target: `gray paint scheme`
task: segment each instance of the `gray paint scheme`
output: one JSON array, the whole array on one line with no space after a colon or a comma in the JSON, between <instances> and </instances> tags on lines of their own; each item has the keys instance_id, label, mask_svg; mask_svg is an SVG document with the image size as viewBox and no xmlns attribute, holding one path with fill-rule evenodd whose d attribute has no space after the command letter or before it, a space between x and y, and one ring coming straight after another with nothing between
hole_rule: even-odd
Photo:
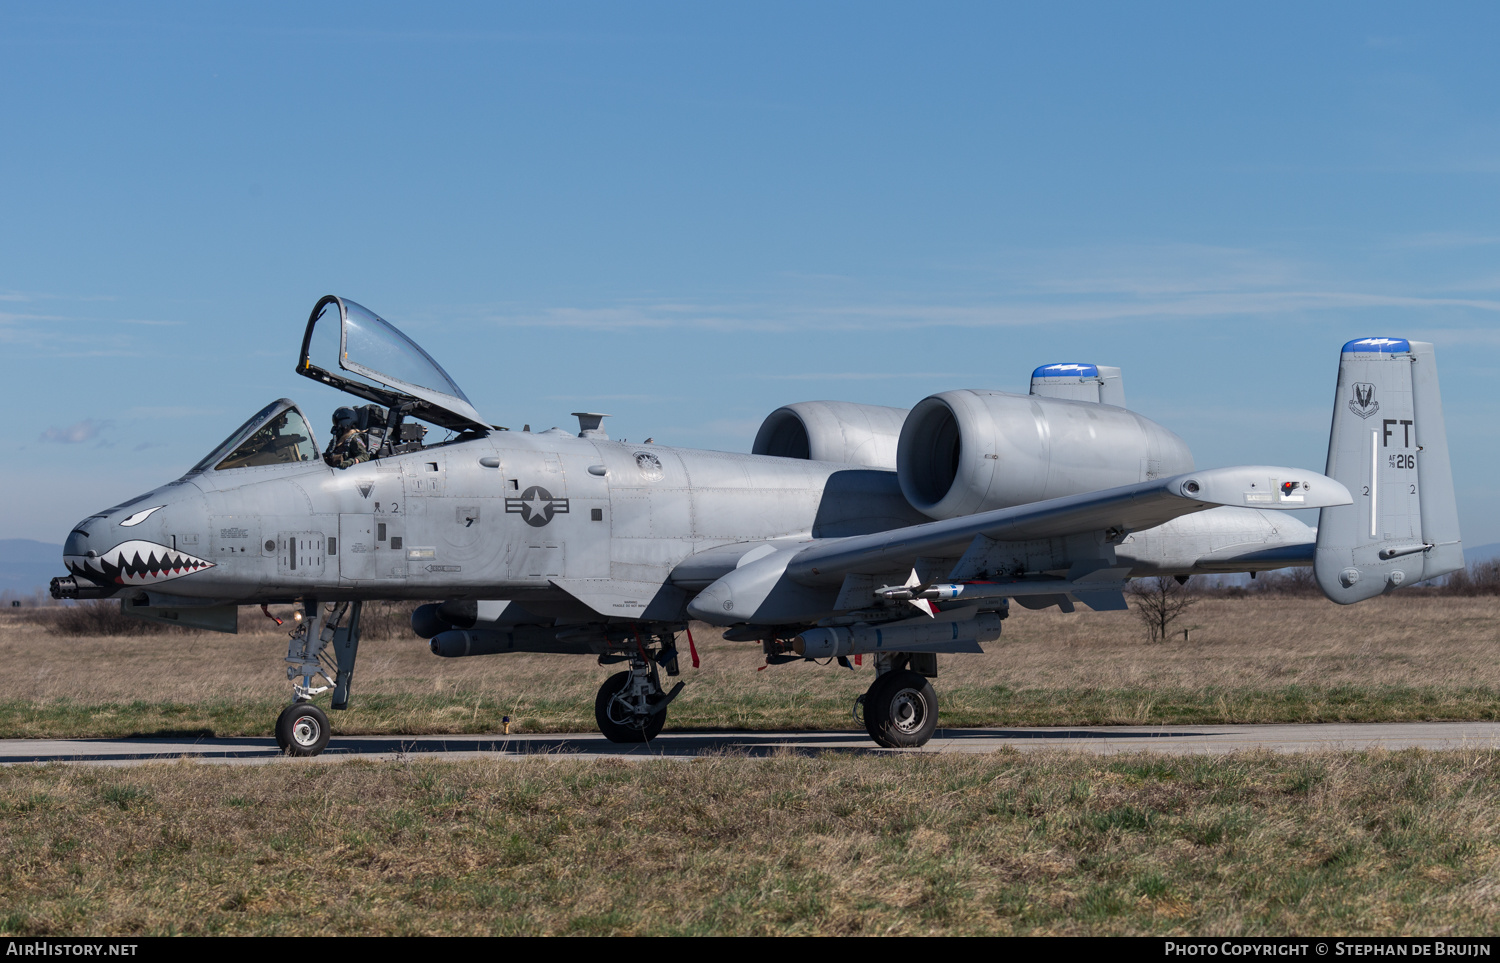
<instances>
[{"instance_id":1,"label":"gray paint scheme","mask_svg":"<svg viewBox=\"0 0 1500 963\"><path fill-rule=\"evenodd\" d=\"M195 473L148 494L142 501L164 506L132 530L115 530L134 505L85 520L70 534L64 552L74 563L95 545L113 546L126 538L170 547L194 544L211 567L188 575L141 579L141 588L168 584L172 596L234 600L244 604L295 599L466 598L558 603L573 611L580 596L595 615L638 618L655 591L671 582L691 593L731 573L745 554L782 543L779 555L796 554L809 582L837 585L846 573L865 567L881 574L911 567L919 556L959 559L976 536L1004 535L1004 541L1057 538L1120 526L1132 531L1126 552L1134 575L1191 570L1198 558L1216 554L1224 571L1228 547L1255 549L1310 544L1310 531L1288 516L1271 521L1263 511L1215 508L1210 523L1165 523L1216 504L1172 492L1172 478L936 522L925 521L901 500L893 475L834 464L509 432L336 470L318 463ZM527 525L513 504L532 487L545 491L551 505L568 504L543 526ZM1274 477L1322 477L1288 469L1263 469L1257 476L1264 487ZM650 454L662 470L645 474L636 460ZM329 536L337 536L334 555L314 543ZM603 591L615 583L628 583L623 594ZM587 471L598 463L609 469L602 478ZM300 544L298 565L291 564L291 544ZM682 618L681 608L662 618ZM1221 477L1204 471L1205 483Z\"/></svg>"},{"instance_id":2,"label":"gray paint scheme","mask_svg":"<svg viewBox=\"0 0 1500 963\"><path fill-rule=\"evenodd\" d=\"M841 402L820 401L794 403L773 411L762 424L752 446L752 454L800 458L889 470L895 470L897 442L909 410L905 409Z\"/></svg>"},{"instance_id":3,"label":"gray paint scheme","mask_svg":"<svg viewBox=\"0 0 1500 963\"><path fill-rule=\"evenodd\" d=\"M1320 515L1314 570L1319 586L1329 598L1344 605L1391 591L1399 586L1443 575L1465 566L1432 344L1385 339L1365 339L1348 343L1341 354L1326 473L1343 481L1357 497L1350 506L1325 508Z\"/></svg>"},{"instance_id":4,"label":"gray paint scheme","mask_svg":"<svg viewBox=\"0 0 1500 963\"><path fill-rule=\"evenodd\" d=\"M737 637L788 640L811 629L895 625L914 613L884 589L962 581L964 599L936 613L952 625L952 651L971 651L1014 597L1023 605L1122 609L1125 581L1139 576L1263 570L1314 563L1325 593L1344 602L1459 567L1461 553L1431 347L1414 344L1404 355L1342 356L1327 475L1270 465L1198 470L1183 440L1126 408L1115 368L1084 385L1036 383L1030 396L977 389L934 394L910 410L821 402L787 406L768 418L757 448L804 433L781 447L840 460L729 453L610 441L594 420L579 434L478 429L472 408L432 416L472 428L457 439L338 470L315 459L218 470L210 459L179 480L79 522L64 546L65 562L90 597L115 596L142 610L315 600L438 599L473 607L471 615L435 626L478 633L437 639L445 654L534 650L603 652L612 626L669 637L690 617L732 628ZM1377 391L1391 424L1410 425L1423 492L1382 501L1380 538L1360 536L1368 512L1350 492L1367 483L1370 452L1358 382ZM251 421L220 450L228 451L298 413L285 398ZM1317 533L1282 511L1323 508ZM396 393L388 403L430 412L436 402ZM300 373L338 385L337 373L311 368ZM1408 555L1380 559L1394 545Z\"/></svg>"},{"instance_id":5,"label":"gray paint scheme","mask_svg":"<svg viewBox=\"0 0 1500 963\"><path fill-rule=\"evenodd\" d=\"M903 492L910 503L933 519L944 519L1184 473L1194 468L1188 445L1170 431L1136 413L1111 405L1033 395L1021 396L995 391L964 389L929 396L913 408L901 431L896 464Z\"/></svg>"},{"instance_id":6,"label":"gray paint scheme","mask_svg":"<svg viewBox=\"0 0 1500 963\"><path fill-rule=\"evenodd\" d=\"M1087 371L1069 375L1045 367L1033 372L1029 394L1063 399L1088 401L1126 408L1121 369L1117 367L1097 365L1079 366L1064 366L1075 368L1086 367Z\"/></svg>"}]
</instances>

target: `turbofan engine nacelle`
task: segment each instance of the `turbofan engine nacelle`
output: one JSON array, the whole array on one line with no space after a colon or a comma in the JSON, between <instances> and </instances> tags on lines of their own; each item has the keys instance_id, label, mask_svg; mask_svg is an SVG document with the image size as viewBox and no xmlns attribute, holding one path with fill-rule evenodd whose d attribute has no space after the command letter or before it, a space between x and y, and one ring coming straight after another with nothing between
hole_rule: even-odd
<instances>
[{"instance_id":1,"label":"turbofan engine nacelle","mask_svg":"<svg viewBox=\"0 0 1500 963\"><path fill-rule=\"evenodd\" d=\"M965 388L928 396L910 411L900 433L896 462L901 491L915 509L936 520L1135 483L1194 470L1192 456L1185 442L1173 432L1138 414L1112 405Z\"/></svg>"},{"instance_id":2,"label":"turbofan engine nacelle","mask_svg":"<svg viewBox=\"0 0 1500 963\"><path fill-rule=\"evenodd\" d=\"M895 470L898 439L908 413L906 409L841 402L817 401L791 404L773 411L760 427L752 448L754 454L833 462L887 470Z\"/></svg>"}]
</instances>

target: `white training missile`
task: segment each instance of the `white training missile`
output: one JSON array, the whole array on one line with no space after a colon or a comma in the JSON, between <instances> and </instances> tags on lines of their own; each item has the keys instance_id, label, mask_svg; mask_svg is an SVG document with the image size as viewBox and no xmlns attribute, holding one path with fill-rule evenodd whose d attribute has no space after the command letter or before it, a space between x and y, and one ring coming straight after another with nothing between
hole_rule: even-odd
<instances>
[{"instance_id":1,"label":"white training missile","mask_svg":"<svg viewBox=\"0 0 1500 963\"><path fill-rule=\"evenodd\" d=\"M880 599L891 601L909 601L919 599L937 600L958 598L966 587L962 584L936 584L927 586L909 586L887 587L875 590L875 596Z\"/></svg>"},{"instance_id":2,"label":"white training missile","mask_svg":"<svg viewBox=\"0 0 1500 963\"><path fill-rule=\"evenodd\" d=\"M875 590L875 598L891 601L937 600L960 600L964 601L1034 595L1066 594L1081 591L1093 592L1122 590L1126 579L1122 576L1092 579L1086 581L1042 578L1026 578L1000 582L941 583L915 589L906 587L888 587Z\"/></svg>"},{"instance_id":3,"label":"white training missile","mask_svg":"<svg viewBox=\"0 0 1500 963\"><path fill-rule=\"evenodd\" d=\"M793 651L807 658L826 658L868 653L914 651L980 651L978 643L999 638L1001 631L1001 617L994 613L983 613L972 619L943 622L939 621L881 626L862 625L858 626L811 629L797 636L793 643Z\"/></svg>"}]
</instances>

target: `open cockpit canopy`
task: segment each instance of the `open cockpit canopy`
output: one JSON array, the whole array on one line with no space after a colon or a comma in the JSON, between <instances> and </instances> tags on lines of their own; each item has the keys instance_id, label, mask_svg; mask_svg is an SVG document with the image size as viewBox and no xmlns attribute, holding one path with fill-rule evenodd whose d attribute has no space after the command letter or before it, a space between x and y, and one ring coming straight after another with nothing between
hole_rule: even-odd
<instances>
[{"instance_id":1,"label":"open cockpit canopy","mask_svg":"<svg viewBox=\"0 0 1500 963\"><path fill-rule=\"evenodd\" d=\"M297 373L346 392L404 412L409 416L457 431L488 431L488 425L450 377L423 349L393 325L353 301L330 295L321 299L313 309L304 336Z\"/></svg>"},{"instance_id":2,"label":"open cockpit canopy","mask_svg":"<svg viewBox=\"0 0 1500 963\"><path fill-rule=\"evenodd\" d=\"M319 452L311 430L304 416L291 400L283 398L271 403L250 418L207 456L193 467L190 472L279 465L319 461Z\"/></svg>"}]
</instances>

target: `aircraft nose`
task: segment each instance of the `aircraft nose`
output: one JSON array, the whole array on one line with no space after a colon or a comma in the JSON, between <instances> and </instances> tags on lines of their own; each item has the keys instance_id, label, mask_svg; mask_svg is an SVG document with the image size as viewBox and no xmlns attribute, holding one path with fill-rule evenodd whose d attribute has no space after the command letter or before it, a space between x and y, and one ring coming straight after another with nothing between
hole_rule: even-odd
<instances>
[{"instance_id":1,"label":"aircraft nose","mask_svg":"<svg viewBox=\"0 0 1500 963\"><path fill-rule=\"evenodd\" d=\"M81 523L70 532L63 546L63 557L85 555L90 546L91 533L87 527L89 523L86 521Z\"/></svg>"},{"instance_id":2,"label":"aircraft nose","mask_svg":"<svg viewBox=\"0 0 1500 963\"><path fill-rule=\"evenodd\" d=\"M99 593L112 594L127 586L149 586L202 571L214 565L194 553L206 524L200 493L189 485L170 490L157 490L87 518L73 528L64 544L64 562L72 577L54 581L53 594L60 598L99 597Z\"/></svg>"}]
</instances>

